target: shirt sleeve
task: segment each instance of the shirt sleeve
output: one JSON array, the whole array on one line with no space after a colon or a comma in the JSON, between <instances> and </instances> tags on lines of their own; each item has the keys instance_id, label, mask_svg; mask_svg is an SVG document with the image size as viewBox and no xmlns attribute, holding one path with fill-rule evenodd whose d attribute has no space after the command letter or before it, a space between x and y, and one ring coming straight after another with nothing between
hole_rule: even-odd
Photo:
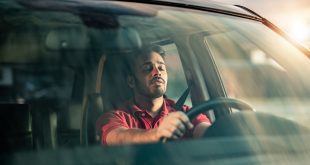
<instances>
[{"instance_id":1,"label":"shirt sleeve","mask_svg":"<svg viewBox=\"0 0 310 165\"><path fill-rule=\"evenodd\" d=\"M114 129L122 127L127 128L128 128L128 125L125 119L124 114L121 113L116 111L117 112L110 112L106 113L100 117L98 119L96 123L96 127L99 128L100 128L100 133L101 143L103 144L107 144L106 141L107 136L109 132L110 132Z\"/></svg>"}]
</instances>

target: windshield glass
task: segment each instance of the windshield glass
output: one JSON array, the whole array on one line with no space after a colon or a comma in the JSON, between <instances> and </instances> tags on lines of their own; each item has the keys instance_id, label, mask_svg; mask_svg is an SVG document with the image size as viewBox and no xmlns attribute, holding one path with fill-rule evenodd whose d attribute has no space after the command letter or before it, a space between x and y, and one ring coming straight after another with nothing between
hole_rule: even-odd
<instances>
[{"instance_id":1,"label":"windshield glass","mask_svg":"<svg viewBox=\"0 0 310 165\"><path fill-rule=\"evenodd\" d=\"M166 89L160 91L160 97L166 99L167 105L174 104L187 88L189 92L184 103L187 110L218 97L227 97L242 100L250 105L258 112L262 112L286 118L307 126L310 121L309 107L310 87L310 61L304 54L279 35L258 21L240 17L229 12L220 12L216 9L207 11L184 8L124 2L95 1L91 3L85 2L70 6L70 3L66 3L58 2L50 9L43 5L43 9L27 8L20 5L1 7L0 34L0 104L1 113L0 126L6 136L3 137L4 150L16 151L50 149L92 145L101 145L103 128L98 121L101 115L115 110L133 99L133 93L146 92L142 90L134 90L132 82L137 81L137 77L130 77L132 64L140 62L135 55L146 47L160 46L161 68L169 75L163 79L158 79L155 84L167 83ZM205 121L213 122L222 116L208 111ZM154 119L167 115L154 113L150 118ZM150 128L157 127L156 122L148 122ZM125 126L135 125L125 120ZM164 103L156 109L162 111ZM225 112L230 112L230 108L223 108Z\"/></svg>"},{"instance_id":2,"label":"windshield glass","mask_svg":"<svg viewBox=\"0 0 310 165\"><path fill-rule=\"evenodd\" d=\"M228 97L241 99L252 105L256 111L277 115L283 117L299 122L306 126L309 121L308 112L309 102L307 101L310 95L309 77L308 74L310 70L309 59L300 51L279 35L259 22L227 16L208 13L209 14L189 11L178 11L165 9L159 11L156 17L152 18L144 18L144 21L155 23L159 30L158 34L163 33L171 39L180 44L188 44L183 42L190 38L190 43L187 45L182 45L181 49L187 49L180 53L184 58L189 59L193 56L197 63L184 62L182 66L191 65L201 65L201 77L205 78L209 76L207 64L206 60L214 60L223 84ZM136 25L141 18L128 16L124 16L120 18L120 22L130 22ZM203 43L203 46L192 46ZM151 35L158 37L156 32Z\"/></svg>"},{"instance_id":3,"label":"windshield glass","mask_svg":"<svg viewBox=\"0 0 310 165\"><path fill-rule=\"evenodd\" d=\"M278 35L269 29L258 23L243 20L225 19L226 25L230 23L230 27L224 32L205 35L204 39L205 45L213 56L218 67L228 96L234 98L239 98L248 102L258 111L278 115L301 123L307 126L309 121L308 114L309 103L307 101L310 95L309 84L309 77L307 76L309 72L309 59L298 50Z\"/></svg>"}]
</instances>

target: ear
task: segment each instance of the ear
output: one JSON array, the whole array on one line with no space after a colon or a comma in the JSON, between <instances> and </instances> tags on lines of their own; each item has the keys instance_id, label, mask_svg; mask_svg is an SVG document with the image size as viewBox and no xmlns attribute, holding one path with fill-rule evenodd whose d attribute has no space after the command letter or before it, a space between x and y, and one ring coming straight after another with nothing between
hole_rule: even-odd
<instances>
[{"instance_id":1,"label":"ear","mask_svg":"<svg viewBox=\"0 0 310 165\"><path fill-rule=\"evenodd\" d=\"M127 79L127 84L128 84L130 88L134 88L135 84L135 80L133 76L128 76Z\"/></svg>"}]
</instances>

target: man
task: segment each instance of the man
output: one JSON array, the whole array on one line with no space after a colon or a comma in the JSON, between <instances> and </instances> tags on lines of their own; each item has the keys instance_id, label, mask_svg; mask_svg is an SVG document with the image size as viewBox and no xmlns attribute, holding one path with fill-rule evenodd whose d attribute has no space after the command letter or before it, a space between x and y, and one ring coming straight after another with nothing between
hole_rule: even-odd
<instances>
[{"instance_id":1,"label":"man","mask_svg":"<svg viewBox=\"0 0 310 165\"><path fill-rule=\"evenodd\" d=\"M157 46L143 50L136 54L136 57L129 60L130 72L127 78L127 82L133 93L133 98L123 105L114 111L105 114L99 118L100 123L103 123L101 137L101 142L104 144L117 144L140 143L156 142L162 139L177 139L185 137L200 137L210 125L208 118L204 115L199 115L191 122L185 114L184 112L189 111L189 106L183 106L182 111L177 111L171 107L176 103L174 101L164 98L164 93L166 92L168 76L163 55L163 50L158 46Z\"/></svg>"}]
</instances>

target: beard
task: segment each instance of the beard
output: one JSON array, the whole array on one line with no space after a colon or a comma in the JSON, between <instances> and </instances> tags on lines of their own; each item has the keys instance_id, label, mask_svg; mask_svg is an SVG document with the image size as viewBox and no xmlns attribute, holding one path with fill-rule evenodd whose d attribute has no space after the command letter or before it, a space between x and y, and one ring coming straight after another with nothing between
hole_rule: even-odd
<instances>
[{"instance_id":1,"label":"beard","mask_svg":"<svg viewBox=\"0 0 310 165\"><path fill-rule=\"evenodd\" d=\"M154 89L151 93L150 91L148 96L151 98L158 98L163 96L165 92L166 91L162 88L164 87L160 88L158 88Z\"/></svg>"},{"instance_id":2,"label":"beard","mask_svg":"<svg viewBox=\"0 0 310 165\"><path fill-rule=\"evenodd\" d=\"M166 85L153 87L152 89L147 88L145 85L143 85L134 75L135 83L136 91L141 95L142 95L149 98L157 98L161 97L165 94L166 90Z\"/></svg>"}]
</instances>

